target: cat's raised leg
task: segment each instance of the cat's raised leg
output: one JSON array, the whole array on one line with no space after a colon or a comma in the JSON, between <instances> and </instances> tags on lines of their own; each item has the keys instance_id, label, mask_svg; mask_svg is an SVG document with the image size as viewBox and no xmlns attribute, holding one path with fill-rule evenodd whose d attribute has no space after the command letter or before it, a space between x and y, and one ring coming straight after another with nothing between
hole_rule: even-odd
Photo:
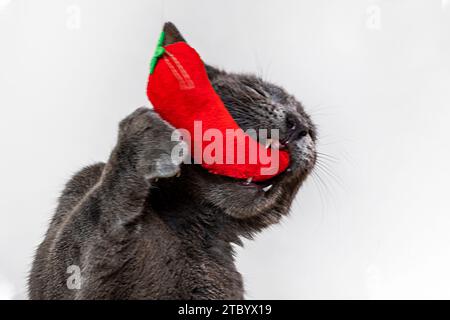
<instances>
[{"instance_id":1,"label":"cat's raised leg","mask_svg":"<svg viewBox=\"0 0 450 320\"><path fill-rule=\"evenodd\" d=\"M182 159L178 157L172 157L172 151L175 146L186 148L184 143L171 140L174 129L148 108L139 108L120 123L118 141L107 163L85 168L68 183L60 199L59 206L44 240L39 247L30 276L29 289L31 299L113 298L117 296L114 286L104 281L108 276L121 268L133 252L133 236L134 230L132 222L137 220L143 211L146 201L151 194L152 185L156 179L171 177L179 172ZM67 271L70 266L79 268L82 279L80 289L71 290L66 284L68 278Z\"/></svg>"},{"instance_id":2,"label":"cat's raised leg","mask_svg":"<svg viewBox=\"0 0 450 320\"><path fill-rule=\"evenodd\" d=\"M121 222L126 222L130 219L134 219L141 211L152 184L158 179L172 177L179 173L183 157L173 152L174 148L187 150L186 144L181 141L171 141L175 129L162 119L153 111L147 108L139 108L121 122L119 126L118 142L105 166L100 180L98 196L100 197L102 208L106 212L105 218L113 218L118 214ZM111 215L106 213L116 213Z\"/></svg>"},{"instance_id":3,"label":"cat's raised leg","mask_svg":"<svg viewBox=\"0 0 450 320\"><path fill-rule=\"evenodd\" d=\"M186 148L185 142L171 141L174 129L160 118L155 112L145 108L139 108L120 123L118 140L117 144L104 168L98 183L85 197L83 201L77 206L78 213L74 213L74 224L83 224L93 226L91 235L87 235L82 241L80 247L84 248L79 260L82 278L80 290L76 291L74 298L79 299L123 299L128 298L132 289L132 285L121 270L128 268L135 269L141 267L134 265L138 250L139 226L139 219L144 212L147 199L151 196L151 188L156 179L166 178L174 176L179 172L183 158L172 154L175 146ZM61 239L63 244L68 241Z\"/></svg>"}]
</instances>

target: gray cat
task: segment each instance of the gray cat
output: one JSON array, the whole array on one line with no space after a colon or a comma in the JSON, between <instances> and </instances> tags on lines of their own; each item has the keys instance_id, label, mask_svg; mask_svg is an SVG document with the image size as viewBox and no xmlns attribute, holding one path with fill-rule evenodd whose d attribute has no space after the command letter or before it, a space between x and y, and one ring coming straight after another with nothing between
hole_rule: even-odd
<instances>
[{"instance_id":1,"label":"gray cat","mask_svg":"<svg viewBox=\"0 0 450 320\"><path fill-rule=\"evenodd\" d=\"M251 75L230 74L207 65L208 75L215 89L238 124L244 129L280 129L280 145L288 149L291 156L291 167L279 176L263 183L243 183L228 177L210 174L199 165L172 162L169 156L175 143L170 141L173 128L150 109L140 108L120 122L117 144L106 163L100 163L84 168L69 181L59 199L59 203L44 240L38 248L29 278L29 295L31 299L243 299L244 290L241 276L235 267L232 244L241 244L240 237L250 238L257 232L270 225L278 222L287 213L300 186L312 169L316 160L315 144L316 138L315 127L299 102L281 88ZM166 36L164 45L185 40L173 24L166 22L164 29ZM72 284L69 278L75 276L78 267L80 279Z\"/></svg>"}]
</instances>

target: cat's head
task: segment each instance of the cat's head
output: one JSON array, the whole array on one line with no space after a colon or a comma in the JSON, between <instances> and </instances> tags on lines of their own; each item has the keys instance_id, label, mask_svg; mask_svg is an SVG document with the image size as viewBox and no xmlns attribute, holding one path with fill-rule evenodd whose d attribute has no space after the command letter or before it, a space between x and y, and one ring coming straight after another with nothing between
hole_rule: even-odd
<instances>
[{"instance_id":1,"label":"cat's head","mask_svg":"<svg viewBox=\"0 0 450 320\"><path fill-rule=\"evenodd\" d=\"M189 164L183 164L181 178L170 179L170 183L182 184L187 191L200 202L219 209L226 214L234 218L256 222L263 226L277 221L280 217L288 212L293 199L301 184L312 170L316 160L315 144L316 140L316 129L309 116L305 112L301 103L279 86L269 83L254 75L229 73L206 64L207 73L213 86L232 116L241 128L245 131L249 129L267 129L270 134L270 129L279 129L279 144L288 150L291 160L289 169L274 178L267 181L246 184L239 180L209 173L199 165ZM175 26L169 22L164 26L165 36L165 45L185 40Z\"/></svg>"}]
</instances>

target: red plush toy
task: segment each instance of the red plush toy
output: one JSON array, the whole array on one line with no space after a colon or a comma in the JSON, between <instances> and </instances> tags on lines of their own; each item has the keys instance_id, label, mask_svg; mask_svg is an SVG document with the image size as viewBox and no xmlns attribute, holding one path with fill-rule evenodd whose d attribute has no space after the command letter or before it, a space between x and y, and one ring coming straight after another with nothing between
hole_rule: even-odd
<instances>
[{"instance_id":1,"label":"red plush toy","mask_svg":"<svg viewBox=\"0 0 450 320\"><path fill-rule=\"evenodd\" d=\"M155 109L162 117L176 128L187 130L193 139L189 141L192 155L196 163L200 163L209 172L234 178L261 181L271 178L284 171L289 166L289 155L286 151L267 148L255 140L243 131L234 120L213 88L208 78L204 64L196 51L184 42L178 42L163 47L164 31L161 36L154 56L151 63L151 67L147 90L148 97ZM229 132L234 132L230 140ZM222 141L219 134L223 137Z\"/></svg>"}]
</instances>

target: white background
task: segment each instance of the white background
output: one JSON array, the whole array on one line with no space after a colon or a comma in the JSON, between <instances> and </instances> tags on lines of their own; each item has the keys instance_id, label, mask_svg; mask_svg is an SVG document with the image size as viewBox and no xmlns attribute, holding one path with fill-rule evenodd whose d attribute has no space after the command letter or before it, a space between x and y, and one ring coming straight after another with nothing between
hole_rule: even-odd
<instances>
[{"instance_id":1,"label":"white background","mask_svg":"<svg viewBox=\"0 0 450 320\"><path fill-rule=\"evenodd\" d=\"M448 203L450 112L450 1L432 0L314 0L306 1L178 0L41 0L0 0L0 298L25 298L27 275L35 248L41 241L63 185L82 166L106 159L115 141L118 121L139 106L148 104L145 93L149 61L163 21L172 20L206 61L233 71L255 72L285 87L304 103L320 130L320 151L328 155L298 195L290 216L279 225L270 228L239 250L238 267L245 279L247 298L450 298L450 207Z\"/></svg>"}]
</instances>

